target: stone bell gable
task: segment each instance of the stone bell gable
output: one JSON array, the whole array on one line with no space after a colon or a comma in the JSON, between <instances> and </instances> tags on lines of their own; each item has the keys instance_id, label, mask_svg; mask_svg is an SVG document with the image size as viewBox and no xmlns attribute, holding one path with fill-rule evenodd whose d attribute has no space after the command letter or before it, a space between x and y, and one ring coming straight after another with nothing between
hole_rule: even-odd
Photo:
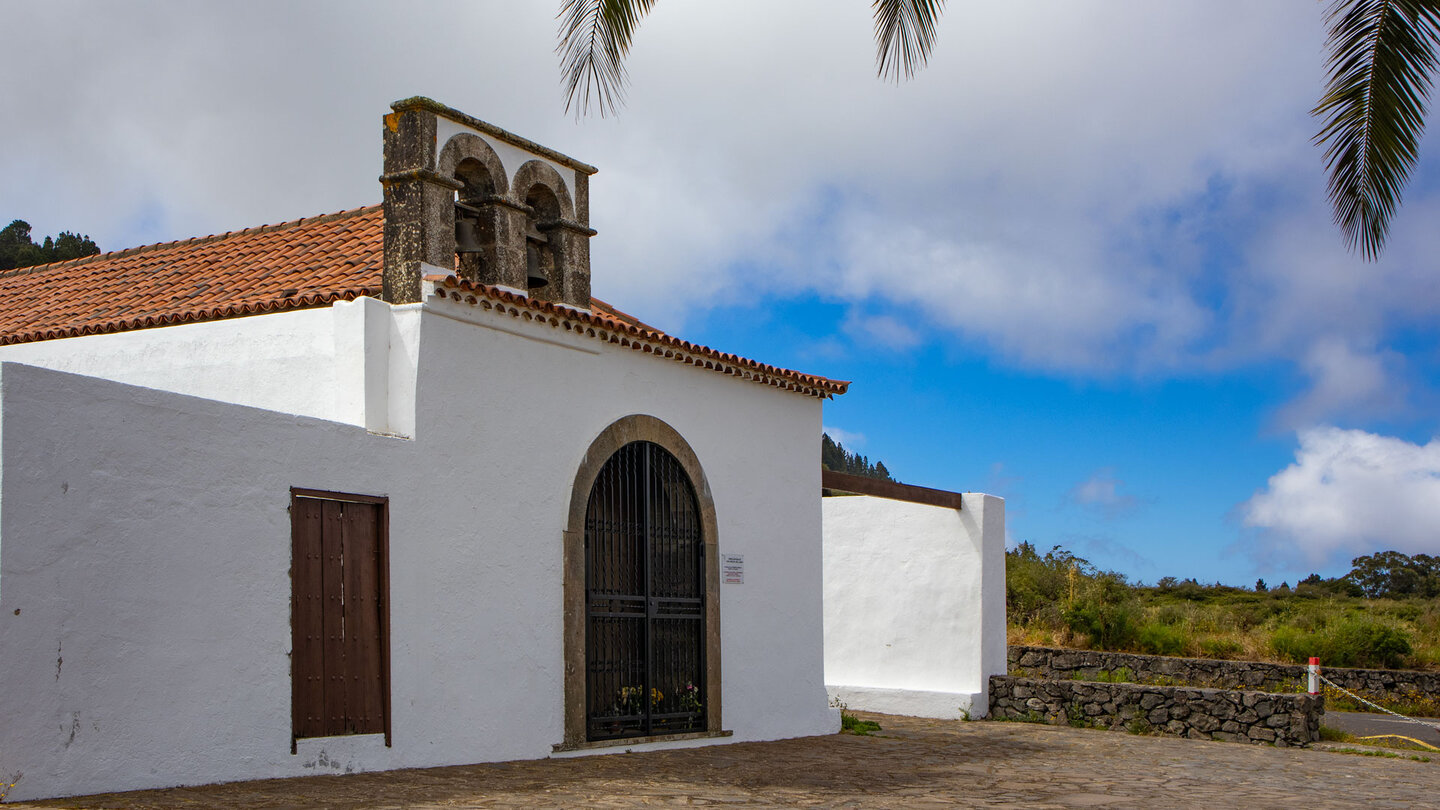
<instances>
[{"instance_id":1,"label":"stone bell gable","mask_svg":"<svg viewBox=\"0 0 1440 810\"><path fill-rule=\"evenodd\" d=\"M597 233L589 227L588 179L597 169L432 100L418 96L391 104L393 112L384 117L384 253L383 298L394 305L421 301L422 264L448 271L471 282L498 286L538 298L582 309L590 308L590 270L589 239Z\"/></svg>"}]
</instances>

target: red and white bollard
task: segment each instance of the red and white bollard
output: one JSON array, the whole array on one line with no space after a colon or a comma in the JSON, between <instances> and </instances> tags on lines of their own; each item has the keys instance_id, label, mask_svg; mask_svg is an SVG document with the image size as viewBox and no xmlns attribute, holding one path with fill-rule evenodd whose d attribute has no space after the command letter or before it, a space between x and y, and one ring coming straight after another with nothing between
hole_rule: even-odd
<instances>
[{"instance_id":1,"label":"red and white bollard","mask_svg":"<svg viewBox=\"0 0 1440 810\"><path fill-rule=\"evenodd\" d=\"M1310 657L1308 667L1308 686L1309 694L1314 695L1320 693L1320 669L1318 657Z\"/></svg>"}]
</instances>

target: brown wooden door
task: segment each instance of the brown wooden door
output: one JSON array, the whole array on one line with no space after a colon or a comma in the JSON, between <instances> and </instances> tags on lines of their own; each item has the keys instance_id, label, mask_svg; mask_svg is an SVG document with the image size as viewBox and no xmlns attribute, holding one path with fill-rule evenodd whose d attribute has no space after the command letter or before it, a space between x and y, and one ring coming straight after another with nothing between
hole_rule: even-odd
<instances>
[{"instance_id":1,"label":"brown wooden door","mask_svg":"<svg viewBox=\"0 0 1440 810\"><path fill-rule=\"evenodd\" d=\"M292 606L292 707L295 738L387 732L388 701L386 623L385 529L386 511L383 499L343 500L349 496L320 497L292 494L293 585Z\"/></svg>"}]
</instances>

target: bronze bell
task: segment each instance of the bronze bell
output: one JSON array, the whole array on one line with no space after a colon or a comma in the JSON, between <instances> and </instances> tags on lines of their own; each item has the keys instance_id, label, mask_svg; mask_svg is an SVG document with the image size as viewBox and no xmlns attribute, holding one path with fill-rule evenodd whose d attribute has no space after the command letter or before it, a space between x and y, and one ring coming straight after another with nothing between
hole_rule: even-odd
<instances>
[{"instance_id":1,"label":"bronze bell","mask_svg":"<svg viewBox=\"0 0 1440 810\"><path fill-rule=\"evenodd\" d=\"M456 202L455 231L456 253L463 254L474 254L483 252L483 247L479 239L479 210L471 206Z\"/></svg>"},{"instance_id":2,"label":"bronze bell","mask_svg":"<svg viewBox=\"0 0 1440 810\"><path fill-rule=\"evenodd\" d=\"M549 246L549 238L539 231L532 222L526 230L527 286L532 289L547 286L549 282L546 268L541 261L541 249Z\"/></svg>"}]
</instances>

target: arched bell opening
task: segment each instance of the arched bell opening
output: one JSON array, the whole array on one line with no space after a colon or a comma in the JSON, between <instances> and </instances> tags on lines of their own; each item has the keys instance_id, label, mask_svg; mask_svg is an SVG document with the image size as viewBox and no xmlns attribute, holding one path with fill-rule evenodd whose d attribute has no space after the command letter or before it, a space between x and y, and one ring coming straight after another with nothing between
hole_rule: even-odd
<instances>
[{"instance_id":1,"label":"arched bell opening","mask_svg":"<svg viewBox=\"0 0 1440 810\"><path fill-rule=\"evenodd\" d=\"M497 196L497 187L488 167L477 158L465 158L459 162L454 172L454 178L463 185L455 192L454 225L456 248L456 269L460 276L473 282L483 280L494 273L489 271L496 261L496 226L493 213L488 207Z\"/></svg>"},{"instance_id":2,"label":"arched bell opening","mask_svg":"<svg viewBox=\"0 0 1440 810\"><path fill-rule=\"evenodd\" d=\"M532 295L542 293L542 289L550 285L551 281L558 278L557 246L550 238L554 228L561 221L561 205L554 191L543 185L534 185L528 193L524 204L533 211L527 216L524 235L526 257L527 287Z\"/></svg>"},{"instance_id":3,"label":"arched bell opening","mask_svg":"<svg viewBox=\"0 0 1440 810\"><path fill-rule=\"evenodd\" d=\"M492 147L474 133L462 133L451 136L440 150L435 169L445 186L451 190L445 210L435 212L440 220L434 226L445 228L446 236L453 234L453 265L458 275L469 280L487 283L499 283L506 236L505 210L497 210L497 202L502 208L510 188L503 164Z\"/></svg>"},{"instance_id":4,"label":"arched bell opening","mask_svg":"<svg viewBox=\"0 0 1440 810\"><path fill-rule=\"evenodd\" d=\"M577 297L572 278L582 269L587 276L584 305L588 305L588 254L578 247L576 239L567 228L574 228L575 206L569 188L554 167L541 160L530 160L520 166L512 180L512 197L525 213L520 229L525 271L525 286L530 294L554 301L574 302Z\"/></svg>"}]
</instances>

